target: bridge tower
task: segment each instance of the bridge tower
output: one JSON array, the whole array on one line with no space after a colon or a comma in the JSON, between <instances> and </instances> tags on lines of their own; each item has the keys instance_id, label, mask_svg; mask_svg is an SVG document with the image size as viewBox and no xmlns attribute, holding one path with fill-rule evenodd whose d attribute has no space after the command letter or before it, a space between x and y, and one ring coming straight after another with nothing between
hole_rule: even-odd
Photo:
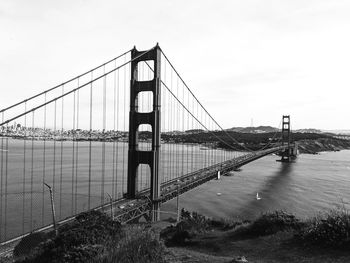
<instances>
[{"instance_id":1,"label":"bridge tower","mask_svg":"<svg viewBox=\"0 0 350 263\"><path fill-rule=\"evenodd\" d=\"M281 161L284 162L290 162L293 156L294 157L295 157L297 152L296 143L292 144L291 139L290 119L290 115L283 115L282 120L282 146L287 146L287 147L281 154Z\"/></svg>"},{"instance_id":2,"label":"bridge tower","mask_svg":"<svg viewBox=\"0 0 350 263\"><path fill-rule=\"evenodd\" d=\"M147 164L150 168L150 199L152 203L151 214L151 220L155 221L159 220L159 216L160 202L159 203L160 191L159 164L160 138L160 122L161 91L160 87L161 69L161 51L158 43L153 49L141 56L140 55L146 51L137 51L135 46L131 53L131 73L130 96L129 130L128 170L127 189L127 194L128 198L135 198L137 194L137 172L139 164ZM149 151L141 151L138 147L138 127L143 124L149 124L152 128L152 149ZM153 93L153 111L146 113L138 111L138 97L139 93L148 91ZM138 80L138 64L143 61L153 61L154 68L153 69L154 74L153 79L146 81Z\"/></svg>"}]
</instances>

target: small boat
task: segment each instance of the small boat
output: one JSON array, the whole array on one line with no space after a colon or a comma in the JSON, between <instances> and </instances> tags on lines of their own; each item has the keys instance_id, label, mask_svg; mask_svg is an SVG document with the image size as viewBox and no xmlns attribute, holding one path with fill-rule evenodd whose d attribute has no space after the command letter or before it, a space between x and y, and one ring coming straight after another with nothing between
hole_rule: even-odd
<instances>
[{"instance_id":1,"label":"small boat","mask_svg":"<svg viewBox=\"0 0 350 263\"><path fill-rule=\"evenodd\" d=\"M256 194L256 200L261 200L261 196L260 198L258 191Z\"/></svg>"}]
</instances>

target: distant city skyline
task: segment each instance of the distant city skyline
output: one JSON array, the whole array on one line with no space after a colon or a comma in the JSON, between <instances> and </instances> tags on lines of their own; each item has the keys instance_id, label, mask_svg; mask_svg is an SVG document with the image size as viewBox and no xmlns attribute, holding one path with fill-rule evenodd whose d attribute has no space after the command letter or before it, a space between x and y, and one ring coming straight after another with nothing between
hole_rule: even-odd
<instances>
[{"instance_id":1,"label":"distant city skyline","mask_svg":"<svg viewBox=\"0 0 350 263\"><path fill-rule=\"evenodd\" d=\"M283 114L291 115L292 129L314 128L324 130L350 130L350 109L349 105L350 39L350 2L325 0L313 1L279 1L275 0L261 1L159 1L108 1L81 0L77 1L5 0L0 2L0 39L2 46L0 53L0 82L1 88L0 109L61 83L135 46L140 50L148 49L158 42L194 93L217 121L225 128L243 126L248 128L254 120L254 126L266 125L278 127Z\"/></svg>"}]
</instances>

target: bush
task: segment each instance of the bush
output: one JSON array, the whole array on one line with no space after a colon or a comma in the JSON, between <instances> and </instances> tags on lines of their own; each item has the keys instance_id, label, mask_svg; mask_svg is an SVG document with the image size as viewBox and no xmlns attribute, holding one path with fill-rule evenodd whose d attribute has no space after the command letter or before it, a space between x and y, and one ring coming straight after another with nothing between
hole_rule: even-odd
<instances>
[{"instance_id":1,"label":"bush","mask_svg":"<svg viewBox=\"0 0 350 263\"><path fill-rule=\"evenodd\" d=\"M325 214L321 214L310 220L306 226L300 230L296 236L301 241L305 244L312 244L320 246L328 246L336 248L343 248L350 249L350 215L348 211L344 208L339 208L337 209L331 210Z\"/></svg>"},{"instance_id":2,"label":"bush","mask_svg":"<svg viewBox=\"0 0 350 263\"><path fill-rule=\"evenodd\" d=\"M48 234L41 232L34 232L36 233L32 233L25 237L18 243L14 249L13 254L16 257L26 256L27 255L42 242L48 239Z\"/></svg>"},{"instance_id":3,"label":"bush","mask_svg":"<svg viewBox=\"0 0 350 263\"><path fill-rule=\"evenodd\" d=\"M168 227L162 231L160 235L163 240L164 238L166 246L179 245L183 245L187 244L190 239L194 237L198 234L206 231L210 229L212 225L211 220L202 215L195 212L190 212L182 209L181 214L181 222L173 226Z\"/></svg>"},{"instance_id":4,"label":"bush","mask_svg":"<svg viewBox=\"0 0 350 263\"><path fill-rule=\"evenodd\" d=\"M116 242L121 236L121 227L119 223L113 221L106 215L100 212L94 211L90 211L78 215L75 221L59 228L58 232L58 236L40 243L36 248L32 250L30 254L22 258L17 259L17 262L24 262L28 263L33 262L82 262L99 254L113 242Z\"/></svg>"},{"instance_id":5,"label":"bush","mask_svg":"<svg viewBox=\"0 0 350 263\"><path fill-rule=\"evenodd\" d=\"M262 236L274 234L280 231L282 231L294 229L298 230L303 224L292 214L279 210L280 211L269 212L263 214L254 221L247 226L238 229L234 234L238 234L249 237Z\"/></svg>"},{"instance_id":6,"label":"bush","mask_svg":"<svg viewBox=\"0 0 350 263\"><path fill-rule=\"evenodd\" d=\"M281 211L276 211L269 213L263 214L251 224L250 230L257 235L268 235L276 233L280 231L288 230L293 229L299 229L301 225L300 221L292 214L279 210Z\"/></svg>"},{"instance_id":7,"label":"bush","mask_svg":"<svg viewBox=\"0 0 350 263\"><path fill-rule=\"evenodd\" d=\"M228 218L223 218L219 219L216 219L211 221L211 225L213 228L217 228L225 231L233 229L241 225L250 223L250 221L248 220L244 220L237 218L238 219Z\"/></svg>"},{"instance_id":8,"label":"bush","mask_svg":"<svg viewBox=\"0 0 350 263\"><path fill-rule=\"evenodd\" d=\"M128 230L126 235L120 240L118 244L99 259L90 262L99 263L112 263L116 262L121 263L161 263L165 262L164 256L165 254L165 247L163 243L157 237L153 231L145 229L141 227L136 227Z\"/></svg>"}]
</instances>

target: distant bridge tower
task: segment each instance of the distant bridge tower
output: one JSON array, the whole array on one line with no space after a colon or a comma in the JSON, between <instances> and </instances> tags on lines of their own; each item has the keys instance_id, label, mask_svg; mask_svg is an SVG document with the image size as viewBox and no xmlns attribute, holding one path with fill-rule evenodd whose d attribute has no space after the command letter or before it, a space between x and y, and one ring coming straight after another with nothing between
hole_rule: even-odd
<instances>
[{"instance_id":1,"label":"distant bridge tower","mask_svg":"<svg viewBox=\"0 0 350 263\"><path fill-rule=\"evenodd\" d=\"M297 154L297 148L296 144L291 142L291 138L290 119L290 115L283 115L282 120L282 146L287 146L287 147L281 154L281 161L284 162L290 162L292 158L293 156L294 158Z\"/></svg>"},{"instance_id":2,"label":"distant bridge tower","mask_svg":"<svg viewBox=\"0 0 350 263\"><path fill-rule=\"evenodd\" d=\"M152 201L151 216L152 221L156 221L159 220L159 216L160 202L159 203L160 191L159 164L160 138L160 112L161 92L160 87L161 65L161 51L158 45L142 56L139 56L145 51L137 51L135 47L131 52L131 73L130 96L129 132L128 170L127 191L128 198L135 198L137 194L137 172L139 164L145 164L150 166L150 200ZM152 149L149 151L141 151L138 147L138 127L143 124L149 124L152 128ZM144 61L150 61L154 61L153 66L154 75L153 79L146 81L138 80L138 63ZM138 95L142 92L152 92L153 98L153 111L145 113L138 111Z\"/></svg>"}]
</instances>

